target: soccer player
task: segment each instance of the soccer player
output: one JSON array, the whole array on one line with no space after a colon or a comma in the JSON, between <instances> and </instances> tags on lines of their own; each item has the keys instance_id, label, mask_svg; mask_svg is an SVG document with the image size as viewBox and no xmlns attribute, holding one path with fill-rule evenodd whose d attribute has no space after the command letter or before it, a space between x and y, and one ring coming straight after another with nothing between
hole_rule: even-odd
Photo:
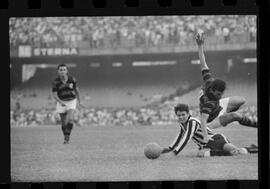
<instances>
[{"instance_id":1,"label":"soccer player","mask_svg":"<svg viewBox=\"0 0 270 189\"><path fill-rule=\"evenodd\" d=\"M57 103L56 106L56 112L60 114L62 127L62 131L64 135L64 144L68 144L69 143L71 131L73 127L74 121L74 115L76 108L77 105L81 107L80 102L79 88L78 90L76 79L72 76L68 74L68 69L66 65L65 64L61 64L59 65L58 66L58 77L54 80L52 84L52 88L53 96Z\"/></svg>"},{"instance_id":2,"label":"soccer player","mask_svg":"<svg viewBox=\"0 0 270 189\"><path fill-rule=\"evenodd\" d=\"M251 153L257 153L258 149L256 145L253 144L249 147L240 148L230 143L228 139L222 134L214 134L210 128L206 127L208 135L212 138L207 144L204 142L201 124L199 120L195 118L190 115L188 105L184 104L178 104L174 107L174 111L177 117L180 128L180 130L172 144L167 147L163 148L162 153L172 152L176 155L183 150L183 149L190 140L191 139L197 144L199 148L198 155L199 157L220 156L226 156L243 155Z\"/></svg>"},{"instance_id":3,"label":"soccer player","mask_svg":"<svg viewBox=\"0 0 270 189\"><path fill-rule=\"evenodd\" d=\"M201 67L202 74L204 83L200 92L199 98L200 102L200 120L204 137L204 141L207 143L210 138L207 133L206 124L209 128L214 129L222 126L226 126L234 121L238 121L240 125L251 127L257 127L257 122L250 119L244 115L242 115L236 111L245 103L245 99L240 96L235 96L224 98L222 96L226 88L226 82L222 80L213 78L209 69L206 63L203 49L204 39L204 35L199 33L195 37L196 42L198 47L198 51Z\"/></svg>"}]
</instances>

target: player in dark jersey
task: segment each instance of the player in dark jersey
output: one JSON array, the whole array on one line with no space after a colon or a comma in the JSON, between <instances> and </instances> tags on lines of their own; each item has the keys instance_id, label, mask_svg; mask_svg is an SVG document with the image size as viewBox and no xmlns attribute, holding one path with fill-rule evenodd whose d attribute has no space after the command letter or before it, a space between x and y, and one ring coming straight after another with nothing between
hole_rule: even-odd
<instances>
[{"instance_id":1,"label":"player in dark jersey","mask_svg":"<svg viewBox=\"0 0 270 189\"><path fill-rule=\"evenodd\" d=\"M64 144L68 144L69 143L71 131L73 127L74 121L74 114L77 105L81 107L80 102L79 88L78 90L76 79L72 76L68 74L68 70L66 65L65 64L62 64L58 65L58 77L54 80L52 84L52 88L53 96L57 103L56 106L56 112L60 114L62 127L62 131L64 135Z\"/></svg>"},{"instance_id":2,"label":"player in dark jersey","mask_svg":"<svg viewBox=\"0 0 270 189\"><path fill-rule=\"evenodd\" d=\"M241 125L251 127L257 127L257 121L253 121L244 115L242 115L236 111L245 103L245 99L239 96L235 96L224 98L222 96L226 88L226 84L223 80L215 79L211 76L211 73L206 63L203 49L204 39L204 34L198 33L195 37L196 42L198 46L198 50L201 67L202 74L204 83L200 92L199 101L200 99L200 119L206 143L211 138L207 134L206 125L212 129L227 125L237 120Z\"/></svg>"},{"instance_id":3,"label":"player in dark jersey","mask_svg":"<svg viewBox=\"0 0 270 189\"><path fill-rule=\"evenodd\" d=\"M207 127L207 131L212 140L211 140L206 144L203 140L203 135L201 125L199 120L195 118L190 115L188 105L184 104L178 104L174 109L176 115L178 119L179 127L180 125L180 130L176 137L170 146L163 148L162 153L173 152L176 156L180 153L191 139L197 144L199 148L198 155L200 157L215 156L229 156L245 154L254 153L258 152L257 146L253 144L249 147L240 148L234 145L228 141L226 137L222 134L216 134L212 132L212 130Z\"/></svg>"}]
</instances>

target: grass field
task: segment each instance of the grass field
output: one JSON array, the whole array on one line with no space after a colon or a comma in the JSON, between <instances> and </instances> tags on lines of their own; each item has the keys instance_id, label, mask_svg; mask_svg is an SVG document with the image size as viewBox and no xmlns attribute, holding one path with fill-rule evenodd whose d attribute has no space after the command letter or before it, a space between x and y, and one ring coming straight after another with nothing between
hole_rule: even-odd
<instances>
[{"instance_id":1,"label":"grass field","mask_svg":"<svg viewBox=\"0 0 270 189\"><path fill-rule=\"evenodd\" d=\"M85 126L74 128L71 136L71 143L67 145L63 145L63 137L61 131L60 126L49 126L17 128L11 128L11 175L12 181L38 182L53 181L70 181L74 182L85 181L130 181L167 180L209 180L232 179L258 179L258 154L233 157L220 157L198 158L195 156L197 151L197 146L191 141L181 153L176 157L170 153L164 154L155 160L146 159L143 153L143 149L146 144L150 142L156 142L164 147L170 144L179 130L176 126L146 126L116 127L109 126L103 127L90 127ZM253 128L248 128L235 124L224 128L215 130L216 133L220 132L226 135L229 140L236 145L241 146L245 146L252 143L257 144L257 130Z\"/></svg>"}]
</instances>

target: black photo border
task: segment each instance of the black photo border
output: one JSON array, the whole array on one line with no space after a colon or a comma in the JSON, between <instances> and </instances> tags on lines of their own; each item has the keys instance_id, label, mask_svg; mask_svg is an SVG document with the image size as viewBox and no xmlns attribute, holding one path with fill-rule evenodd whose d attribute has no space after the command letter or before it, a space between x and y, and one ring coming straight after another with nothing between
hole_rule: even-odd
<instances>
[{"instance_id":1,"label":"black photo border","mask_svg":"<svg viewBox=\"0 0 270 189\"><path fill-rule=\"evenodd\" d=\"M258 97L258 119L259 125L258 132L259 154L258 156L259 180L231 180L209 181L200 180L196 181L180 181L130 182L97 182L75 183L63 183L59 182L55 183L11 183L10 172L10 102L5 99L10 99L4 87L1 93L1 99L4 103L6 107L2 106L1 117L6 119L1 125L0 147L1 145L0 184L1 187L22 188L51 188L55 189L68 188L78 189L83 188L146 188L190 188L194 189L199 188L203 189L218 188L244 188L269 188L269 160L270 162L269 153L269 126L270 116L269 111L270 107L269 102L270 71L268 65L270 64L269 31L268 27L270 22L269 5L269 0L237 0L233 1L217 0L202 0L198 1L194 0L120 0L0 0L0 47L2 68L1 80L5 87L9 85L10 79L6 74L5 70L9 70L9 64L10 60L9 53L9 17L29 17L52 16L130 16L157 15L197 15L248 14L253 14L257 15L258 32L257 41L257 58L258 62L257 71ZM126 1L130 2L136 7L127 7ZM224 6L222 2L233 2L228 6ZM159 4L164 5L164 1L167 6L159 6ZM41 8L32 8L36 6Z\"/></svg>"}]
</instances>

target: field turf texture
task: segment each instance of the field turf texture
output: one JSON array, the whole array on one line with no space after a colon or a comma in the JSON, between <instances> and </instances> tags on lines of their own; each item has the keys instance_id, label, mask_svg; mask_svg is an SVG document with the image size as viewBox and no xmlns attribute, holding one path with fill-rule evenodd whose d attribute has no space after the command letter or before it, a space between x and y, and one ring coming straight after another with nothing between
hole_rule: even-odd
<instances>
[{"instance_id":1,"label":"field turf texture","mask_svg":"<svg viewBox=\"0 0 270 189\"><path fill-rule=\"evenodd\" d=\"M56 126L18 127L11 127L11 178L13 182L61 182L65 181L70 182L97 181L155 181L178 180L222 180L235 179L239 180L252 179L258 179L258 154L253 154L231 157L216 157L200 158L196 157L197 147L192 140L177 157L170 153L161 155L158 159L150 160L145 157L143 151L146 144L151 142L155 142L164 147L169 145L174 139L178 131L178 125L150 126L98 126L94 127L88 126L75 126L72 132L70 144L63 144L63 138L60 125ZM213 130L216 133L224 133L231 142L240 147L246 146L252 143L257 144L257 129L240 126L239 124L232 124L224 128Z\"/></svg>"}]
</instances>

